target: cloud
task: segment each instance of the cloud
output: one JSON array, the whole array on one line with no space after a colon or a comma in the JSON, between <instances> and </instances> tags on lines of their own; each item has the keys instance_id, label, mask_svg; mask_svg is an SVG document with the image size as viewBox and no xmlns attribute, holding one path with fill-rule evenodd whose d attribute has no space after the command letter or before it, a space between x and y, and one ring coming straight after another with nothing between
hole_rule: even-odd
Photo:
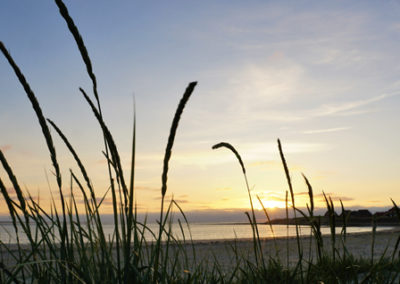
<instances>
[{"instance_id":1,"label":"cloud","mask_svg":"<svg viewBox=\"0 0 400 284\"><path fill-rule=\"evenodd\" d=\"M326 193L325 194L328 199L331 198L333 202L334 201L341 201L339 200L346 201L351 201L355 200L354 198L346 196L341 196L337 195L334 193L328 193L330 192ZM325 198L323 194L324 193L314 194L313 193L314 201L325 203ZM308 191L304 191L302 192L296 192L294 193L295 197L309 197L309 193ZM275 200L285 201L285 199L284 198L276 197L271 197Z\"/></svg>"},{"instance_id":2,"label":"cloud","mask_svg":"<svg viewBox=\"0 0 400 284\"><path fill-rule=\"evenodd\" d=\"M328 199L331 198L333 202L334 201L351 201L355 200L354 198L345 196L338 196L334 193L325 193L325 194ZM325 198L323 194L322 193L320 194L314 194L314 198L321 202L325 202Z\"/></svg>"},{"instance_id":3,"label":"cloud","mask_svg":"<svg viewBox=\"0 0 400 284\"><path fill-rule=\"evenodd\" d=\"M7 187L6 190L9 196L13 201L17 201L18 200L16 192L13 187ZM0 194L0 200L3 200L4 198L3 194Z\"/></svg>"},{"instance_id":4,"label":"cloud","mask_svg":"<svg viewBox=\"0 0 400 284\"><path fill-rule=\"evenodd\" d=\"M262 114L257 116L259 120L270 121L293 122L305 120L322 117L347 116L351 116L374 112L379 110L375 108L362 108L375 103L381 101L389 97L395 95L378 95L380 96L372 97L367 99L361 100L349 101L341 103L335 103L325 104L318 106L314 108L306 109L294 110L290 112L283 110L268 110L268 114ZM344 130L343 128L338 130Z\"/></svg>"},{"instance_id":5,"label":"cloud","mask_svg":"<svg viewBox=\"0 0 400 284\"><path fill-rule=\"evenodd\" d=\"M165 198L165 202L169 203L172 199L179 204L188 203L189 203L189 200L188 200L184 198L181 197L185 196L183 195L179 196L182 198L175 198L174 199L173 195L166 195ZM163 198L160 196L158 196L153 198L155 200L160 200Z\"/></svg>"},{"instance_id":6,"label":"cloud","mask_svg":"<svg viewBox=\"0 0 400 284\"><path fill-rule=\"evenodd\" d=\"M284 121L297 121L309 119L322 117L345 116L351 116L374 112L378 109L370 108L362 108L378 102L390 97L399 95L400 93L393 93L391 94L383 94L365 99L349 101L340 103L336 103L324 104L314 108L290 112L279 112L274 115L266 117L271 120ZM349 128L342 127L342 128L327 129L331 132L349 129Z\"/></svg>"},{"instance_id":7,"label":"cloud","mask_svg":"<svg viewBox=\"0 0 400 284\"><path fill-rule=\"evenodd\" d=\"M370 15L361 9L346 9L333 5L332 9L315 8L318 13L300 9L295 15L281 5L271 5L275 9L256 9L248 7L252 11L243 16L243 6L237 16L239 21L222 23L224 34L230 35L225 42L238 51L244 54L245 61L232 62L226 69L212 70L210 76L221 82L221 89L217 89L213 97L219 100L223 97L228 99L224 101L225 113L229 112L235 114L229 117L236 126L240 127L240 121L233 116L244 120L243 124L249 121L280 121L285 122L302 120L324 116L333 116L354 115L374 111L365 107L388 97L387 95L378 95L380 90L387 90L387 85L382 85L382 89L370 90L363 92L364 99L354 100L355 94L366 91L359 86L360 78L353 79L350 75L356 71L360 75L360 65L373 68L377 62L382 62L383 58L379 50L364 47L365 41L370 41L380 36L371 32L370 25L375 23ZM328 104L321 104L322 99L317 106L314 100L325 97L334 100ZM231 37L243 37L246 39L231 41ZM319 79L321 72L328 74ZM325 21L333 17L336 21ZM395 24L392 28L397 29L399 25ZM343 97L343 102L337 103ZM317 66L322 64L327 66Z\"/></svg>"},{"instance_id":8,"label":"cloud","mask_svg":"<svg viewBox=\"0 0 400 284\"><path fill-rule=\"evenodd\" d=\"M97 204L100 204L101 200L102 201L101 205L104 206L112 206L113 204L113 202L112 197L108 197L104 198L104 201L102 198L98 197L97 199L96 197ZM117 203L118 205L118 202Z\"/></svg>"},{"instance_id":9,"label":"cloud","mask_svg":"<svg viewBox=\"0 0 400 284\"><path fill-rule=\"evenodd\" d=\"M98 205L100 205L101 207L106 206L113 206L113 200L111 196L109 197L105 197L103 200L103 197L96 197L97 206ZM83 198L79 198L81 199L76 200L76 203L81 204L85 204L85 200ZM89 203L90 203L92 199L89 196L88 199ZM117 201L117 205L119 206L119 201ZM101 201L101 205L100 204Z\"/></svg>"},{"instance_id":10,"label":"cloud","mask_svg":"<svg viewBox=\"0 0 400 284\"><path fill-rule=\"evenodd\" d=\"M107 160L105 158L103 159L99 159L94 162L97 164L98 164L102 165L107 164Z\"/></svg>"},{"instance_id":11,"label":"cloud","mask_svg":"<svg viewBox=\"0 0 400 284\"><path fill-rule=\"evenodd\" d=\"M290 112L284 111L270 111L268 116L264 116L264 120L283 121L289 122L294 121L298 121L322 117L347 116L351 116L374 112L379 110L375 108L365 108L365 107L383 100L388 98L394 96L400 95L400 93L393 93L391 94L383 94L376 96L360 100L356 100L339 103L334 103L324 104L314 108L309 109L297 110ZM339 128L327 129L329 132L345 130L350 128L344 127Z\"/></svg>"},{"instance_id":12,"label":"cloud","mask_svg":"<svg viewBox=\"0 0 400 284\"><path fill-rule=\"evenodd\" d=\"M249 166L260 167L266 167L264 166L272 167L276 167L278 166L282 167L282 163L276 160L268 160L266 161L258 161L250 163Z\"/></svg>"},{"instance_id":13,"label":"cloud","mask_svg":"<svg viewBox=\"0 0 400 284\"><path fill-rule=\"evenodd\" d=\"M229 187L224 187L222 188L217 188L216 191L229 191L233 189Z\"/></svg>"},{"instance_id":14,"label":"cloud","mask_svg":"<svg viewBox=\"0 0 400 284\"><path fill-rule=\"evenodd\" d=\"M330 193L329 192L325 193L326 196L329 200L329 196L332 200L333 201L340 201L338 200L346 201L350 201L355 200L354 198L350 197L343 196L339 196L334 193ZM325 202L325 199L323 193L315 194L314 192L313 196L315 201L316 200L321 202ZM295 192L294 195L297 196L309 196L309 192L308 191L304 191L302 192Z\"/></svg>"},{"instance_id":15,"label":"cloud","mask_svg":"<svg viewBox=\"0 0 400 284\"><path fill-rule=\"evenodd\" d=\"M225 164L230 164L235 165L236 160L230 151L219 150L212 150L210 146L221 140L214 140L213 142L207 141L201 141L200 145L195 141L195 146L188 150L182 149L176 150L171 158L171 162L176 166L183 167L199 167L206 170L210 167ZM268 160L277 157L278 151L277 142L269 140L271 142L242 142L232 143L236 148L242 157L246 167L263 167L281 169L282 165L280 160ZM320 143L297 142L292 140L291 142L283 143L284 154L320 152L330 150L331 146L326 144ZM135 188L138 192L160 192L160 188L152 185L153 183L140 182ZM149 152L141 157L147 159L148 164L154 168L154 159L157 155ZM218 191L228 191L232 189L225 187L214 187L213 190ZM301 170L301 166L290 163L289 165L292 170ZM266 160L259 160L264 158Z\"/></svg>"},{"instance_id":16,"label":"cloud","mask_svg":"<svg viewBox=\"0 0 400 284\"><path fill-rule=\"evenodd\" d=\"M378 84L375 90L366 90L358 85L359 79L353 83L340 75L336 80L329 77L323 80L318 80L311 76L314 71L313 67L303 63L301 59L293 56L289 50L282 50L281 47L268 48L264 46L265 50L271 50L270 55L245 62L238 62L228 67L223 67L218 71L209 71L208 77L216 78L222 84L213 93L213 97L220 109L225 109L224 114L238 127L252 121L269 121L292 122L328 116L352 116L377 111L366 107L390 97L399 94L381 93L381 90L388 91L394 87L383 86L380 90ZM372 54L361 54L358 48L349 49L348 45L333 48L329 48L320 55L321 58L310 58L311 61L328 63L333 66L338 60L342 68L355 61L365 62L364 57L371 61ZM353 93L364 92L364 99L355 99ZM324 97L332 99L330 103L320 103L328 101ZM306 51L305 57L311 51L309 46ZM317 99L322 99L317 106ZM338 31L341 37L344 32ZM321 50L315 47L311 50ZM311 41L315 40L314 33Z\"/></svg>"},{"instance_id":17,"label":"cloud","mask_svg":"<svg viewBox=\"0 0 400 284\"><path fill-rule=\"evenodd\" d=\"M271 157L271 154L275 156L278 152L277 142L262 142L260 143L242 143L236 148L242 157L245 164L249 163L255 166L263 166L268 165L276 167L278 166L281 167L280 161L276 160L277 161L271 160L260 161L260 157ZM326 144L318 143L292 142L282 143L282 147L285 154L319 152L329 150L330 146ZM232 154L227 151L221 151L218 156L225 157L224 161L232 162ZM215 152L214 157L217 155Z\"/></svg>"},{"instance_id":18,"label":"cloud","mask_svg":"<svg viewBox=\"0 0 400 284\"><path fill-rule=\"evenodd\" d=\"M179 204L184 203L189 203L189 201L185 199L175 199L173 200Z\"/></svg>"},{"instance_id":19,"label":"cloud","mask_svg":"<svg viewBox=\"0 0 400 284\"><path fill-rule=\"evenodd\" d=\"M243 67L240 72L234 73L232 75L228 80L228 88L235 90L235 104L234 106L236 110L242 110L246 112L252 109L258 109L266 105L274 105L289 102L295 95L294 89L300 85L304 71L301 66L289 61L289 60L280 66L266 66L251 64Z\"/></svg>"},{"instance_id":20,"label":"cloud","mask_svg":"<svg viewBox=\"0 0 400 284\"><path fill-rule=\"evenodd\" d=\"M269 195L268 197L264 197L263 199L271 200L275 201L286 202L286 201L285 197L282 197Z\"/></svg>"},{"instance_id":21,"label":"cloud","mask_svg":"<svg viewBox=\"0 0 400 284\"><path fill-rule=\"evenodd\" d=\"M329 146L325 144L315 143L293 142L283 142L282 146L284 153L302 153L319 152L324 151L329 149ZM248 146L251 149L248 149L249 155L255 154L256 155L263 153L268 153L273 154L277 153L277 145L275 142L271 143L255 143Z\"/></svg>"},{"instance_id":22,"label":"cloud","mask_svg":"<svg viewBox=\"0 0 400 284\"><path fill-rule=\"evenodd\" d=\"M4 152L9 151L12 147L12 145L10 144L4 144L6 145L1 145L0 148L1 151Z\"/></svg>"},{"instance_id":23,"label":"cloud","mask_svg":"<svg viewBox=\"0 0 400 284\"><path fill-rule=\"evenodd\" d=\"M249 163L249 166L252 167L259 167L268 169L275 168L282 169L283 166L281 161L279 160L268 160L264 161L258 161ZM298 165L295 165L291 163L290 165L290 169L298 171L302 169L302 167Z\"/></svg>"},{"instance_id":24,"label":"cloud","mask_svg":"<svg viewBox=\"0 0 400 284\"><path fill-rule=\"evenodd\" d=\"M392 96L399 95L400 93L395 93L391 94L383 94L365 99L359 100L350 101L336 104L329 104L323 105L311 111L310 115L314 117L331 116L346 113L353 110L382 100Z\"/></svg>"},{"instance_id":25,"label":"cloud","mask_svg":"<svg viewBox=\"0 0 400 284\"><path fill-rule=\"evenodd\" d=\"M183 151L175 152L172 158L173 163L177 165L189 166L208 167L214 165L219 165L229 163L235 163L236 161L233 155L230 151L222 151L212 150L211 145L204 150L204 147L197 151ZM232 143L240 154L246 167L248 166L259 167L282 167L281 161L265 160L260 160L261 157L267 159L275 156L279 153L278 151L277 142L273 142L251 143L247 142L239 143ZM297 142L293 141L294 142L283 143L283 149L285 154L323 152L331 149L331 145L320 143ZM289 164L291 169L301 169L301 166Z\"/></svg>"},{"instance_id":26,"label":"cloud","mask_svg":"<svg viewBox=\"0 0 400 284\"><path fill-rule=\"evenodd\" d=\"M135 190L144 191L161 191L161 189L160 188L145 186L135 186L135 188L134 186Z\"/></svg>"},{"instance_id":27,"label":"cloud","mask_svg":"<svg viewBox=\"0 0 400 284\"><path fill-rule=\"evenodd\" d=\"M342 131L347 130L352 128L350 127L338 127L334 128L319 129L304 131L301 133L306 134L313 134L328 133Z\"/></svg>"},{"instance_id":28,"label":"cloud","mask_svg":"<svg viewBox=\"0 0 400 284\"><path fill-rule=\"evenodd\" d=\"M252 194L259 196L262 201L276 201L285 202L285 194L272 191L258 191L260 192L255 192Z\"/></svg>"}]
</instances>

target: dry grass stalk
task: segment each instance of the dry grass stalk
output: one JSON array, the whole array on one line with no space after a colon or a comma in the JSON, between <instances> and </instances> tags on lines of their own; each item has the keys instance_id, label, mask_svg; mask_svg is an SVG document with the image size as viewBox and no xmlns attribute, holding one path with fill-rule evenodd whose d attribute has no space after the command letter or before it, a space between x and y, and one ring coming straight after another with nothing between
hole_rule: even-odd
<instances>
[{"instance_id":1,"label":"dry grass stalk","mask_svg":"<svg viewBox=\"0 0 400 284\"><path fill-rule=\"evenodd\" d=\"M167 182L168 166L172 151L172 149L176 133L180 119L186 104L194 90L194 89L198 82L191 82L186 89L179 103L171 126L167 144L163 163L162 182L162 187L161 192L162 196L165 196L167 189Z\"/></svg>"}]
</instances>

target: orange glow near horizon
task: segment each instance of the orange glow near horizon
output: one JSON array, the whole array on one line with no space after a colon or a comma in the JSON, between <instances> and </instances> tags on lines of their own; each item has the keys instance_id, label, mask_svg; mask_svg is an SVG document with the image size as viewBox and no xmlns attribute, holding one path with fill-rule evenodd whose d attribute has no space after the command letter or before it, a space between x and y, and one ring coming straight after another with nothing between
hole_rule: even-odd
<instances>
[{"instance_id":1,"label":"orange glow near horizon","mask_svg":"<svg viewBox=\"0 0 400 284\"><path fill-rule=\"evenodd\" d=\"M281 208L285 208L285 202L281 201L273 200L262 200L263 206L267 209ZM259 210L261 210L263 209L260 203L256 204L255 203L255 208Z\"/></svg>"}]
</instances>

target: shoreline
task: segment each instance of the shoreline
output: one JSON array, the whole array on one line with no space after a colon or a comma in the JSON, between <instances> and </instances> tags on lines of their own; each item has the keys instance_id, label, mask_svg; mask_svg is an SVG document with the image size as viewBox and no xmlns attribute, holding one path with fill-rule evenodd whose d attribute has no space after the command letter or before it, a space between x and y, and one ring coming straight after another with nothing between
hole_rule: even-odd
<instances>
[{"instance_id":1,"label":"shoreline","mask_svg":"<svg viewBox=\"0 0 400 284\"><path fill-rule=\"evenodd\" d=\"M229 238L225 239L217 239L197 240L193 240L193 244L204 243L215 243L238 242L252 242L253 238ZM262 242L277 240L287 240L285 239L294 240L298 237L295 236L279 236L275 237L259 237ZM390 228L392 229L387 228L380 230L376 231L375 235L400 233L400 227L396 228ZM354 232L346 233L347 237L363 235L372 235L372 231L368 231L366 232ZM302 239L310 239L310 234L306 235L303 235L298 238ZM330 234L322 234L322 238L329 237L330 239ZM186 244L190 244L190 239L186 239ZM340 234L336 234L336 238L340 237ZM386 226L389 227L394 227L392 226Z\"/></svg>"},{"instance_id":2,"label":"shoreline","mask_svg":"<svg viewBox=\"0 0 400 284\"><path fill-rule=\"evenodd\" d=\"M252 238L242 238L244 239L204 240L192 241L188 240L183 244L177 245L173 243L170 244L170 250L183 250L188 259L208 265L212 265L216 260L223 269L232 269L236 262L238 255L244 259L254 261L254 247ZM375 259L380 258L384 252L386 257L390 257L394 250L397 238L400 237L400 227L386 230L377 231L373 240L372 236L372 232L356 232L346 234L345 248L347 252L355 257L372 258L372 252ZM263 253L267 258L271 257L285 265L287 259L287 255L289 255L289 265L295 265L298 260L297 241L296 236L288 236L290 237L260 238ZM317 259L315 238L308 235L299 238L304 254L302 259L314 261ZM16 252L18 248L17 244L7 244L2 243L0 251L4 260L12 260L7 264L12 266L14 263L9 252ZM324 250L328 255L332 254L331 239L331 235L323 235ZM342 254L344 253L343 243L340 235L336 235L336 242L335 249L337 253ZM21 244L22 250L29 251L31 245L27 244ZM374 240L374 250L372 250L372 244ZM194 247L195 255L192 252Z\"/></svg>"},{"instance_id":3,"label":"shoreline","mask_svg":"<svg viewBox=\"0 0 400 284\"><path fill-rule=\"evenodd\" d=\"M185 242L185 245L191 245L191 243L195 244L212 243L217 243L238 242L252 242L254 238L235 238L217 239L195 240L191 241L188 237ZM295 239L298 237L291 235L293 236L287 236L265 237L260 237L261 242L277 240ZM374 235L391 234L400 233L400 225L399 227L388 229L386 228L382 230L377 230ZM368 231L366 232L350 232L346 233L347 237L355 236L372 235L372 231ZM2 244L3 246L12 247L17 246L17 243L9 243L7 244L3 242ZM310 234L306 235L299 236L300 239L310 239ZM322 234L322 238L330 237L330 234ZM19 244L23 247L30 245L26 243ZM155 243L155 241L149 241L148 244ZM340 237L340 234L336 234L336 238ZM392 227L391 225L386 227ZM164 243L165 241L161 242Z\"/></svg>"},{"instance_id":4,"label":"shoreline","mask_svg":"<svg viewBox=\"0 0 400 284\"><path fill-rule=\"evenodd\" d=\"M343 247L343 243L340 235L336 235L335 251L340 254L348 253L352 255L356 258L379 259L384 253L386 257L391 257L394 251L397 239L400 235L400 227L382 231L377 231L373 241L372 232L358 232L346 234L345 249ZM204 260L215 259L225 269L233 269L236 259L233 249L240 255L250 260L255 260L253 243L253 239L239 239L235 240L221 240L193 241L197 259ZM289 237L265 238L261 239L261 243L263 254L267 257L278 261L284 265L288 261L290 266L296 265L299 258L298 255L297 240L295 235ZM308 261L316 261L317 257L317 252L315 238L308 236L300 236L300 241L303 253L303 260ZM323 251L332 256L331 235L323 235L324 248ZM192 244L185 244L185 249L192 258L191 252ZM374 249L372 251L372 245L374 240ZM287 260L287 255L289 255L289 259Z\"/></svg>"},{"instance_id":5,"label":"shoreline","mask_svg":"<svg viewBox=\"0 0 400 284\"><path fill-rule=\"evenodd\" d=\"M198 244L209 243L223 243L246 242L253 242L253 237L241 238L236 238L214 239L199 239L191 240L187 237L184 245ZM391 226L378 226L375 235L381 234L396 233L400 233L400 226ZM264 237L260 236L260 241L264 242L276 240L283 240L290 239L288 240L297 239L296 235L282 236L270 236ZM371 231L355 232L347 232L346 235L348 237L360 235L372 235L372 226ZM8 243L2 242L2 246L13 247L17 247L17 242ZM310 233L298 236L301 239L310 239ZM20 247L30 247L29 243L20 243ZM330 233L322 233L323 238L330 237ZM236 223L222 223L225 225L239 225ZM336 238L340 238L340 233L336 233ZM364 227L362 226L350 226L346 228L357 227ZM149 245L156 242L154 241L148 241ZM298 225L301 227L306 226L308 230L310 228L305 225ZM210 223L203 223L206 225L210 225ZM250 225L247 223L243 223L243 225ZM321 228L326 228L326 226L321 226ZM266 225L261 223L257 225ZM338 229L341 227L335 227ZM162 243L166 243L163 240ZM184 240L179 240L182 242Z\"/></svg>"}]
</instances>

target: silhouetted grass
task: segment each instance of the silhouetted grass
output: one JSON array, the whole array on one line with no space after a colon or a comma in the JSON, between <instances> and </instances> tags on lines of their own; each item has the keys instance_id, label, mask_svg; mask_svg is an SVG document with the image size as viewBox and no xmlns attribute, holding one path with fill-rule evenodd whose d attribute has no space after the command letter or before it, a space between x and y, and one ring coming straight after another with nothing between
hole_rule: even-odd
<instances>
[{"instance_id":1,"label":"silhouetted grass","mask_svg":"<svg viewBox=\"0 0 400 284\"><path fill-rule=\"evenodd\" d=\"M164 204L167 188L167 177L174 139L184 108L195 88L196 82L189 83L175 113L167 142L161 178L161 205L158 232L150 231L146 220L139 222L134 196L136 137L136 121L134 117L129 187L126 182L117 145L102 115L97 87L97 82L89 55L78 29L62 0L55 0L60 12L76 42L92 84L96 105L83 89L79 89L94 115L104 138L104 154L107 161L110 188L104 196L97 196L83 161L61 129L51 120L45 118L35 95L22 72L1 41L0 49L19 80L39 121L55 173L60 200L60 205L52 198L50 212L46 211L39 202L23 192L9 162L0 149L0 162L18 197L14 200L7 190L4 182L0 178L0 190L9 212L17 243L13 245L1 243L0 278L0 283L322 283L398 283L400 279L399 236L391 253L384 252L378 259L374 257L376 222L372 224L371 258L356 258L346 248L346 238L347 216L342 202L342 229L340 235L336 235L336 218L334 204L329 196L324 195L328 214L330 230L330 241L326 248L321 232L321 219L314 214L314 198L313 189L308 179L303 175L309 194L309 203L306 211L296 207L294 191L288 165L279 139L278 148L288 186L286 193L286 218L289 225L289 207L293 208L294 216L298 213L305 217L311 229L309 240L309 259L303 257L303 246L298 225L296 224L297 261L291 265L289 253L289 237L286 241L286 260L280 260L279 249L274 236L275 254L266 255L264 247L265 241L259 231L260 222L256 218L252 195L248 182L244 163L239 153L231 144L224 142L214 145L213 149L224 147L233 152L241 166L250 203L251 213L245 212L253 232L253 253L242 254L235 241L230 250L233 256L229 268L224 267L215 254L214 259L197 259L196 248L190 233L190 224L184 212L177 202L172 199L165 211ZM68 149L78 166L80 175L70 170L69 176L63 181L48 123L52 127ZM106 236L100 213L101 204L109 193L112 198L114 229L112 236ZM185 222L178 221L183 240L177 240L172 233L172 213L175 207ZM274 234L268 212L257 195L271 230ZM392 200L397 215L400 221L400 210ZM28 240L27 244L21 244L21 235ZM5 263L5 253L12 262ZM185 236L185 225L189 230L189 236ZM83 203L83 209L77 206L78 201ZM83 200L75 200L80 193ZM289 206L289 193L292 202ZM315 251L316 259L311 256Z\"/></svg>"}]
</instances>

